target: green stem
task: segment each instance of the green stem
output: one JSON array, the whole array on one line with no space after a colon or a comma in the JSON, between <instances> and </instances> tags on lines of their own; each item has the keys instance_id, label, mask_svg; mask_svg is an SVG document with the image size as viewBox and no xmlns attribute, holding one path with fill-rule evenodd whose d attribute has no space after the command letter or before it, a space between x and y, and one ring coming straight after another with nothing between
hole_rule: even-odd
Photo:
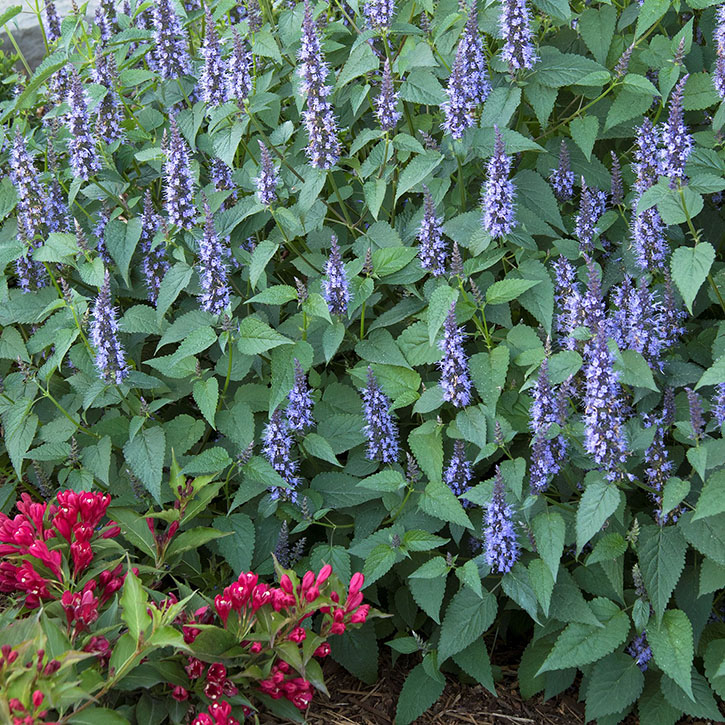
<instances>
[{"instance_id":1,"label":"green stem","mask_svg":"<svg viewBox=\"0 0 725 725\"><path fill-rule=\"evenodd\" d=\"M42 387L36 380L33 380L43 395L51 401L66 418L76 426L76 429L96 439L101 439L100 435L90 430L81 424L80 421L75 420L63 407L47 389Z\"/></svg>"},{"instance_id":2,"label":"green stem","mask_svg":"<svg viewBox=\"0 0 725 725\"><path fill-rule=\"evenodd\" d=\"M6 23L5 30L20 59L28 73L29 78L33 75L33 72L26 60L12 33L10 29Z\"/></svg>"},{"instance_id":3,"label":"green stem","mask_svg":"<svg viewBox=\"0 0 725 725\"><path fill-rule=\"evenodd\" d=\"M365 319L366 301L363 301L361 308L360 329L360 340L364 339L364 327Z\"/></svg>"},{"instance_id":4,"label":"green stem","mask_svg":"<svg viewBox=\"0 0 725 725\"><path fill-rule=\"evenodd\" d=\"M221 410L221 405L229 385L232 371L233 353L232 337L231 332L227 332L227 346L229 359L226 376L222 391L218 405L217 410Z\"/></svg>"},{"instance_id":5,"label":"green stem","mask_svg":"<svg viewBox=\"0 0 725 725\"><path fill-rule=\"evenodd\" d=\"M334 172L330 170L328 173L328 177L333 187L334 191L339 203L346 221L350 228L352 228L352 221L348 213L347 205L345 205L338 187L335 181L334 176Z\"/></svg>"}]
</instances>

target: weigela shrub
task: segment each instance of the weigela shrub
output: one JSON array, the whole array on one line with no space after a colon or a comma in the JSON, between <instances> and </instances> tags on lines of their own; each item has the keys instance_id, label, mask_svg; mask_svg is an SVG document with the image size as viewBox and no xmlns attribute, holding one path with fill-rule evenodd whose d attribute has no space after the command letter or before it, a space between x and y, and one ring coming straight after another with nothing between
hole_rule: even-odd
<instances>
[{"instance_id":1,"label":"weigela shrub","mask_svg":"<svg viewBox=\"0 0 725 725\"><path fill-rule=\"evenodd\" d=\"M497 649L521 653L517 680L524 697L577 687L589 720L611 725L636 712L642 723L674 723L682 713L704 720L721 720L715 698L723 696L725 553L725 352L722 194L725 190L725 9L714 0L599 2L572 0L293 2L102 2L91 21L77 11L61 20L50 0L41 15L48 57L0 103L3 178L0 184L0 359L4 511L22 490L48 501L60 490L108 492L120 536L104 539L78 517L71 530L3 561L5 579L36 617L53 616L80 624L74 647L114 640L109 668L134 662L140 628L154 627L194 660L140 671L157 689L133 702L117 679L103 696L123 702L122 717L146 723L157 706L176 720L195 697L204 722L240 719L244 682L266 682L258 701L293 719L318 683L315 655L323 646L302 619L325 563L349 586L320 587L319 637L349 627L360 592L352 572L363 570L366 598L390 614L331 640L331 656L368 683L377 678L378 640L413 660L398 706L397 722L410 723L442 693L445 673L495 689ZM104 570L143 600L139 577L155 602L129 633L113 632L118 594L102 603ZM290 572L276 590L254 589L238 572L272 575L276 558ZM279 654L237 667L257 644ZM102 687L85 659L68 669L88 668L88 693ZM31 687L18 700L34 708Z\"/></svg>"},{"instance_id":2,"label":"weigela shrub","mask_svg":"<svg viewBox=\"0 0 725 725\"><path fill-rule=\"evenodd\" d=\"M12 519L0 512L0 552L3 556L0 589L9 601L0 623L3 644L0 653L0 715L14 725L75 722L83 711L85 717L112 719L113 710L99 706L113 701L115 712L126 712L143 691L150 687L173 722L193 717L195 725L239 723L254 712L253 699L271 703L283 699L301 712L308 709L316 688L325 690L320 661L330 654L329 637L366 622L371 606L362 603L364 577L355 572L347 588L333 574L332 566L326 563L317 574L308 570L301 579L293 571L278 567L279 588L261 582L254 572L244 572L209 604L193 608L191 594L180 601L174 592L164 595L163 581L153 576L159 569L145 564L144 573L152 575L151 590L143 587L139 566L128 571L122 546L108 544L124 530L115 521L103 522L112 498L106 493L59 491L52 504L35 503L24 493ZM175 520L163 538L163 548L172 541L179 522ZM180 509L193 500L193 484L189 481Z\"/></svg>"}]
</instances>

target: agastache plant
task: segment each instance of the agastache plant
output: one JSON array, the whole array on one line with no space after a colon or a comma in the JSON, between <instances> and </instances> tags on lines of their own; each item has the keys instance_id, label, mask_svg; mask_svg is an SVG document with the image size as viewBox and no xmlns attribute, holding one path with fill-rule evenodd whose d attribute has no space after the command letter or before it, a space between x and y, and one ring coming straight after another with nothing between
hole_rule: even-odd
<instances>
[{"instance_id":1,"label":"agastache plant","mask_svg":"<svg viewBox=\"0 0 725 725\"><path fill-rule=\"evenodd\" d=\"M274 501L282 496L296 502L298 493L295 489L299 486L300 480L297 474L298 470L298 462L292 458L292 449L293 441L290 435L287 422L284 418L281 409L277 408L273 413L265 429L263 451L264 455L275 470L285 481L289 485L289 489L275 486L270 489L270 496Z\"/></svg>"},{"instance_id":2,"label":"agastache plant","mask_svg":"<svg viewBox=\"0 0 725 725\"><path fill-rule=\"evenodd\" d=\"M442 276L446 270L447 251L442 231L442 218L436 215L434 200L428 188L424 185L424 214L417 235L419 245L418 254L422 268L430 271L434 276Z\"/></svg>"},{"instance_id":3,"label":"agastache plant","mask_svg":"<svg viewBox=\"0 0 725 725\"><path fill-rule=\"evenodd\" d=\"M18 199L17 207L18 213L18 231L23 233L25 238L30 241L40 234L46 215L46 207L48 203L45 191L38 177L38 173L33 160L28 151L24 135L18 130L15 135L11 150L9 155L10 179L15 189Z\"/></svg>"},{"instance_id":4,"label":"agastache plant","mask_svg":"<svg viewBox=\"0 0 725 725\"><path fill-rule=\"evenodd\" d=\"M211 162L209 171L212 182L216 191L230 191L231 193L227 199L223 202L222 209L228 209L238 200L238 195L232 174L232 170L221 158L214 158Z\"/></svg>"},{"instance_id":5,"label":"agastache plant","mask_svg":"<svg viewBox=\"0 0 725 725\"><path fill-rule=\"evenodd\" d=\"M345 315L350 298L349 284L343 263L341 253L336 236L332 234L330 254L325 267L326 278L324 282L324 294L330 313L336 315Z\"/></svg>"},{"instance_id":6,"label":"agastache plant","mask_svg":"<svg viewBox=\"0 0 725 725\"><path fill-rule=\"evenodd\" d=\"M313 403L306 375L298 360L295 357L294 364L294 384L288 395L289 403L286 411L288 423L290 428L295 431L302 432L314 428L315 422L312 412Z\"/></svg>"},{"instance_id":7,"label":"agastache plant","mask_svg":"<svg viewBox=\"0 0 725 725\"><path fill-rule=\"evenodd\" d=\"M58 15L56 6L54 0L46 0L44 5L47 24L46 35L49 43L56 41L61 37L61 28L60 19Z\"/></svg>"},{"instance_id":8,"label":"agastache plant","mask_svg":"<svg viewBox=\"0 0 725 725\"><path fill-rule=\"evenodd\" d=\"M307 97L306 109L302 113L308 136L308 145L306 151L310 164L315 168L329 169L338 161L341 152L337 124L329 99L331 88L325 84L329 69L323 55L317 28L312 13L312 7L309 0L305 0L302 40L298 55L299 63L298 74L302 80L301 89Z\"/></svg>"},{"instance_id":9,"label":"agastache plant","mask_svg":"<svg viewBox=\"0 0 725 725\"><path fill-rule=\"evenodd\" d=\"M196 216L196 210L193 203L193 192L194 182L191 171L189 149L178 128L176 121L172 116L170 123L170 134L167 138L165 146L166 160L164 167L165 207L170 223L175 225L182 229L189 230L193 228Z\"/></svg>"},{"instance_id":10,"label":"agastache plant","mask_svg":"<svg viewBox=\"0 0 725 725\"><path fill-rule=\"evenodd\" d=\"M453 454L443 474L444 481L458 498L467 492L470 487L473 476L472 466L465 454L465 444L463 440L455 440ZM464 501L463 505L467 507L471 505L470 502Z\"/></svg>"},{"instance_id":11,"label":"agastache plant","mask_svg":"<svg viewBox=\"0 0 725 725\"><path fill-rule=\"evenodd\" d=\"M491 91L488 69L482 38L478 25L477 0L472 0L469 7L463 35L459 42L458 51L462 54L463 62L463 89L470 103L475 107L485 102Z\"/></svg>"},{"instance_id":12,"label":"agastache plant","mask_svg":"<svg viewBox=\"0 0 725 725\"><path fill-rule=\"evenodd\" d=\"M204 64L199 81L200 83L202 100L212 107L220 106L228 100L228 91L225 70L226 63L222 57L222 50L217 30L209 6L205 3L205 37L201 52L204 59Z\"/></svg>"},{"instance_id":13,"label":"agastache plant","mask_svg":"<svg viewBox=\"0 0 725 725\"><path fill-rule=\"evenodd\" d=\"M148 300L155 305L158 298L161 282L169 268L169 263L166 257L166 248L163 242L153 246L154 238L160 227L160 220L154 208L151 193L147 189L144 199L144 208L141 220L141 232L140 241L142 257L142 270L147 290Z\"/></svg>"},{"instance_id":14,"label":"agastache plant","mask_svg":"<svg viewBox=\"0 0 725 725\"><path fill-rule=\"evenodd\" d=\"M725 425L725 381L716 386L714 397L713 396L711 410L716 423L719 427Z\"/></svg>"},{"instance_id":15,"label":"agastache plant","mask_svg":"<svg viewBox=\"0 0 725 725\"><path fill-rule=\"evenodd\" d=\"M191 72L191 62L187 45L187 37L180 18L175 9L172 0L158 0L153 6L153 19L152 28L154 35L155 45L152 50L152 63L153 69L157 70L162 79L176 79Z\"/></svg>"},{"instance_id":16,"label":"agastache plant","mask_svg":"<svg viewBox=\"0 0 725 725\"><path fill-rule=\"evenodd\" d=\"M555 319L556 330L561 336L561 345L567 349L574 350L577 346L577 340L571 335L577 328L585 324L583 304L583 300L575 269L571 263L563 256L559 256L553 263L555 278L555 305L557 312Z\"/></svg>"},{"instance_id":17,"label":"agastache plant","mask_svg":"<svg viewBox=\"0 0 725 725\"><path fill-rule=\"evenodd\" d=\"M513 513L512 507L506 503L504 481L499 467L497 465L495 476L492 496L485 513L483 533L485 546L485 559L487 563L495 572L504 573L510 572L519 557L520 550L512 519Z\"/></svg>"},{"instance_id":18,"label":"agastache plant","mask_svg":"<svg viewBox=\"0 0 725 725\"><path fill-rule=\"evenodd\" d=\"M462 347L465 336L463 328L456 325L455 306L454 302L449 311L444 324L444 335L439 347L444 352L440 363L441 373L441 384L444 400L451 402L457 407L464 407L471 402L471 391L472 387L466 354Z\"/></svg>"},{"instance_id":19,"label":"agastache plant","mask_svg":"<svg viewBox=\"0 0 725 725\"><path fill-rule=\"evenodd\" d=\"M76 66L70 65L71 74L70 89L68 97L69 112L66 118L66 122L70 135L68 146L70 157L70 162L74 175L86 181L101 169L101 164L90 129L90 123L87 110L86 97Z\"/></svg>"},{"instance_id":20,"label":"agastache plant","mask_svg":"<svg viewBox=\"0 0 725 725\"><path fill-rule=\"evenodd\" d=\"M610 155L612 161L611 172L610 199L612 206L618 206L622 204L624 199L624 189L619 158L613 150Z\"/></svg>"},{"instance_id":21,"label":"agastache plant","mask_svg":"<svg viewBox=\"0 0 725 725\"><path fill-rule=\"evenodd\" d=\"M381 389L370 365L367 371L367 388L363 389L363 409L366 423L363 429L367 439L367 458L385 463L392 463L397 460L399 451L398 430L390 412L390 401Z\"/></svg>"},{"instance_id":22,"label":"agastache plant","mask_svg":"<svg viewBox=\"0 0 725 725\"><path fill-rule=\"evenodd\" d=\"M395 4L394 0L365 0L363 10L366 18L370 26L377 29L386 31L390 28L395 11Z\"/></svg>"},{"instance_id":23,"label":"agastache plant","mask_svg":"<svg viewBox=\"0 0 725 725\"><path fill-rule=\"evenodd\" d=\"M110 52L105 52L104 46L100 45L96 48L95 66L92 70L92 77L95 83L102 85L106 88L106 92L98 105L96 113L96 132L100 139L107 143L112 143L120 139L123 134L121 127L122 115L120 100L116 89L117 73L114 55Z\"/></svg>"},{"instance_id":24,"label":"agastache plant","mask_svg":"<svg viewBox=\"0 0 725 725\"><path fill-rule=\"evenodd\" d=\"M277 198L276 189L279 183L279 175L276 167L272 161L271 157L267 148L263 142L259 140L260 155L259 176L254 179L257 191L256 192L257 198L262 205L269 207Z\"/></svg>"},{"instance_id":25,"label":"agastache plant","mask_svg":"<svg viewBox=\"0 0 725 725\"><path fill-rule=\"evenodd\" d=\"M117 318L111 295L109 273L106 268L103 283L99 291L93 310L93 317L91 325L91 342L96 354L95 364L103 381L119 384L128 376L129 372L126 362L126 355L119 339Z\"/></svg>"},{"instance_id":26,"label":"agastache plant","mask_svg":"<svg viewBox=\"0 0 725 725\"><path fill-rule=\"evenodd\" d=\"M486 178L483 189L481 202L483 211L482 222L483 226L491 235L494 239L503 237L512 231L516 224L514 208L515 187L509 177L512 159L506 155L504 140L497 126L494 126L495 141L493 154L488 163Z\"/></svg>"},{"instance_id":27,"label":"agastache plant","mask_svg":"<svg viewBox=\"0 0 725 725\"><path fill-rule=\"evenodd\" d=\"M661 151L662 167L662 174L670 178L670 188L676 188L678 184L686 183L685 165L693 147L693 139L684 122L683 115L683 97L685 85L690 75L686 74L676 85L670 98L668 119L664 124L662 130L662 141L663 147Z\"/></svg>"},{"instance_id":28,"label":"agastache plant","mask_svg":"<svg viewBox=\"0 0 725 725\"><path fill-rule=\"evenodd\" d=\"M380 92L374 102L375 106L375 115L382 130L386 132L393 130L402 116L401 112L397 110L398 102L398 94L394 88L390 64L389 60L386 58L384 65L380 88Z\"/></svg>"},{"instance_id":29,"label":"agastache plant","mask_svg":"<svg viewBox=\"0 0 725 725\"><path fill-rule=\"evenodd\" d=\"M549 179L556 198L561 202L569 201L573 197L574 174L570 166L570 159L568 149L566 142L562 139L560 147L558 167L551 172Z\"/></svg>"},{"instance_id":30,"label":"agastache plant","mask_svg":"<svg viewBox=\"0 0 725 725\"><path fill-rule=\"evenodd\" d=\"M446 90L445 91L447 98L441 105L444 115L444 121L441 127L456 140L462 139L465 130L473 126L475 122L473 105L466 87L466 67L465 48L459 43Z\"/></svg>"},{"instance_id":31,"label":"agastache plant","mask_svg":"<svg viewBox=\"0 0 725 725\"><path fill-rule=\"evenodd\" d=\"M502 59L509 65L509 72L513 75L521 69L532 69L537 60L537 58L533 44L531 27L531 17L525 0L503 0L500 19L501 35L504 40L504 44L502 52Z\"/></svg>"},{"instance_id":32,"label":"agastache plant","mask_svg":"<svg viewBox=\"0 0 725 725\"><path fill-rule=\"evenodd\" d=\"M579 212L576 219L574 232L579 241L580 250L585 254L591 254L594 247L594 237L596 233L596 226L599 216L597 213L596 204L593 193L587 186L583 176L581 182L581 191Z\"/></svg>"},{"instance_id":33,"label":"agastache plant","mask_svg":"<svg viewBox=\"0 0 725 725\"><path fill-rule=\"evenodd\" d=\"M720 5L717 10L717 23L714 35L714 41L716 49L716 57L715 66L713 70L713 84L721 99L725 100L725 5Z\"/></svg>"},{"instance_id":34,"label":"agastache plant","mask_svg":"<svg viewBox=\"0 0 725 725\"><path fill-rule=\"evenodd\" d=\"M241 37L234 27L232 31L233 35L232 51L228 61L228 72L227 81L230 98L235 99L239 105L243 105L243 101L248 97L252 89L252 82L250 70L252 65L251 56L247 46L247 42Z\"/></svg>"},{"instance_id":35,"label":"agastache plant","mask_svg":"<svg viewBox=\"0 0 725 725\"><path fill-rule=\"evenodd\" d=\"M58 164L54 144L57 127L53 122L47 141L47 165L52 175L45 188L46 200L45 220L49 232L71 232L71 219L67 204L66 196L58 180Z\"/></svg>"},{"instance_id":36,"label":"agastache plant","mask_svg":"<svg viewBox=\"0 0 725 725\"><path fill-rule=\"evenodd\" d=\"M205 197L203 202L205 222L203 235L199 243L199 274L202 291L200 301L202 309L214 315L219 315L229 306L231 290L228 281L228 273L226 261L229 256L229 249L220 239L215 227L207 199Z\"/></svg>"}]
</instances>

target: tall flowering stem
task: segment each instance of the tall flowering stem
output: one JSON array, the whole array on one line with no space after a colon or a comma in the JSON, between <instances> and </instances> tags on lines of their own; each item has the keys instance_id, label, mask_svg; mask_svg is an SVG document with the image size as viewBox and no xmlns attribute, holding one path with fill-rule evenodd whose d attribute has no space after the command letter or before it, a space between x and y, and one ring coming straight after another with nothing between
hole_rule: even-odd
<instances>
[{"instance_id":1,"label":"tall flowering stem","mask_svg":"<svg viewBox=\"0 0 725 725\"><path fill-rule=\"evenodd\" d=\"M92 75L94 82L104 86L107 91L97 107L96 116L96 131L99 138L107 143L112 143L120 139L123 134L121 127L122 115L120 99L116 89L117 77L117 72L115 60L113 54L104 52L103 46L99 45L96 50L95 61L95 66L92 71Z\"/></svg>"},{"instance_id":2,"label":"tall flowering stem","mask_svg":"<svg viewBox=\"0 0 725 725\"><path fill-rule=\"evenodd\" d=\"M503 0L500 20L501 34L504 41L504 46L502 52L502 58L508 64L510 73L515 74L519 69L532 69L537 59L533 44L531 27L531 17L525 0Z\"/></svg>"},{"instance_id":3,"label":"tall flowering stem","mask_svg":"<svg viewBox=\"0 0 725 725\"><path fill-rule=\"evenodd\" d=\"M287 489L275 486L270 489L270 496L274 501L282 496L295 502L297 498L297 493L295 489L299 486L300 480L297 475L298 467L297 461L292 458L292 438L289 433L288 425L282 414L282 411L278 408L273 413L264 431L264 440L263 453L275 470L286 482L291 487Z\"/></svg>"},{"instance_id":4,"label":"tall flowering stem","mask_svg":"<svg viewBox=\"0 0 725 725\"><path fill-rule=\"evenodd\" d=\"M593 192L588 188L584 179L582 177L582 181L579 213L576 218L575 229L575 234L579 241L580 250L585 254L591 254L594 247L594 237L596 233L596 224L600 215L597 214L596 203Z\"/></svg>"},{"instance_id":5,"label":"tall flowering stem","mask_svg":"<svg viewBox=\"0 0 725 725\"><path fill-rule=\"evenodd\" d=\"M234 27L233 32L233 37L232 52L228 60L228 72L227 81L229 92L229 96L234 99L241 105L251 92L252 88L252 82L250 70L252 66L251 56L246 41L245 42Z\"/></svg>"},{"instance_id":6,"label":"tall flowering stem","mask_svg":"<svg viewBox=\"0 0 725 725\"><path fill-rule=\"evenodd\" d=\"M459 44L445 93L447 98L441 105L444 115L444 121L441 127L456 140L461 139L465 130L473 126L475 122L474 113L474 107L471 102L466 83L466 67L465 48Z\"/></svg>"},{"instance_id":7,"label":"tall flowering stem","mask_svg":"<svg viewBox=\"0 0 725 725\"><path fill-rule=\"evenodd\" d=\"M190 164L190 155L188 147L179 130L173 116L170 122L170 136L167 141L165 150L166 154L166 160L164 168L165 200L165 208L170 222L180 228L189 230L193 228L196 215L196 210L193 203L193 190L194 184Z\"/></svg>"},{"instance_id":8,"label":"tall flowering stem","mask_svg":"<svg viewBox=\"0 0 725 725\"><path fill-rule=\"evenodd\" d=\"M454 443L454 451L449 463L444 472L444 481L449 487L455 495L459 497L464 494L470 487L473 476L472 466L465 454L465 442L457 439ZM470 502L464 502L464 506L470 506Z\"/></svg>"},{"instance_id":9,"label":"tall flowering stem","mask_svg":"<svg viewBox=\"0 0 725 725\"><path fill-rule=\"evenodd\" d=\"M312 412L313 403L306 375L298 360L294 359L294 384L288 396L289 402L287 409L287 418L289 426L292 430L302 432L315 427L315 421Z\"/></svg>"},{"instance_id":10,"label":"tall flowering stem","mask_svg":"<svg viewBox=\"0 0 725 725\"><path fill-rule=\"evenodd\" d=\"M309 0L305 0L305 7L301 45L298 56L300 62L298 73L302 80L301 89L307 97L307 107L302 113L308 135L308 145L306 151L310 164L315 168L329 169L338 161L341 152L337 124L329 99L331 88L325 84L329 69L323 55L317 28L312 13L312 7Z\"/></svg>"},{"instance_id":11,"label":"tall flowering stem","mask_svg":"<svg viewBox=\"0 0 725 725\"><path fill-rule=\"evenodd\" d=\"M485 514L483 534L485 543L485 560L493 570L499 573L506 573L510 571L518 559L520 550L512 519L513 512L511 506L506 503L504 481L499 467L497 465L492 496Z\"/></svg>"},{"instance_id":12,"label":"tall flowering stem","mask_svg":"<svg viewBox=\"0 0 725 725\"><path fill-rule=\"evenodd\" d=\"M45 0L45 11L47 23L46 33L49 44L56 41L61 37L61 27L60 20L54 0Z\"/></svg>"},{"instance_id":13,"label":"tall flowering stem","mask_svg":"<svg viewBox=\"0 0 725 725\"><path fill-rule=\"evenodd\" d=\"M564 348L574 350L577 346L577 341L573 338L573 333L576 328L585 324L584 318L583 299L574 266L563 256L559 256L553 263L555 278L555 304L557 311L555 319L556 329L562 338L560 342Z\"/></svg>"},{"instance_id":14,"label":"tall flowering stem","mask_svg":"<svg viewBox=\"0 0 725 725\"><path fill-rule=\"evenodd\" d=\"M223 105L228 99L228 89L225 69L226 63L222 57L222 51L218 34L209 6L205 4L205 38L201 52L204 59L204 64L200 79L202 98L206 103L213 107Z\"/></svg>"},{"instance_id":15,"label":"tall flowering stem","mask_svg":"<svg viewBox=\"0 0 725 725\"><path fill-rule=\"evenodd\" d=\"M483 212L482 223L484 228L490 233L493 238L501 238L512 231L516 224L514 209L515 188L509 177L511 165L511 158L505 154L505 145L498 127L494 127L495 131L494 151L487 167L487 173L482 195L482 204Z\"/></svg>"},{"instance_id":16,"label":"tall flowering stem","mask_svg":"<svg viewBox=\"0 0 725 725\"><path fill-rule=\"evenodd\" d=\"M462 53L463 63L463 87L469 102L474 106L484 103L491 91L491 87L485 53L482 39L478 24L477 0L473 0L468 8L468 13L463 35L459 43L458 50Z\"/></svg>"},{"instance_id":17,"label":"tall flowering stem","mask_svg":"<svg viewBox=\"0 0 725 725\"><path fill-rule=\"evenodd\" d=\"M155 46L152 51L152 66L160 75L162 79L176 79L191 72L191 62L187 45L187 37L180 18L175 9L172 0L158 0L153 6L153 19L152 28L154 35Z\"/></svg>"},{"instance_id":18,"label":"tall flowering stem","mask_svg":"<svg viewBox=\"0 0 725 725\"><path fill-rule=\"evenodd\" d=\"M662 141L663 147L661 152L662 164L662 173L670 178L670 188L676 188L678 184L686 182L685 165L693 147L693 139L683 120L683 97L685 85L690 75L686 74L677 84L670 98L668 120L663 124L662 135Z\"/></svg>"},{"instance_id":19,"label":"tall flowering stem","mask_svg":"<svg viewBox=\"0 0 725 725\"><path fill-rule=\"evenodd\" d=\"M18 197L18 229L28 241L32 241L41 231L46 215L46 209L48 202L45 191L38 177L38 173L33 160L28 151L24 136L17 130L9 156L10 178Z\"/></svg>"},{"instance_id":20,"label":"tall flowering stem","mask_svg":"<svg viewBox=\"0 0 725 725\"><path fill-rule=\"evenodd\" d=\"M260 163L259 176L254 179L257 190L257 198L261 204L268 207L277 199L276 189L279 183L279 174L264 143L260 139L259 143L260 153Z\"/></svg>"},{"instance_id":21,"label":"tall flowering stem","mask_svg":"<svg viewBox=\"0 0 725 725\"><path fill-rule=\"evenodd\" d=\"M229 256L229 249L220 239L215 229L213 218L206 198L204 198L204 211L205 219L203 236L199 243L200 273L200 281L202 289L202 294L200 299L202 309L214 315L220 315L229 304L231 291L228 281L228 274L226 260Z\"/></svg>"},{"instance_id":22,"label":"tall flowering stem","mask_svg":"<svg viewBox=\"0 0 725 725\"><path fill-rule=\"evenodd\" d=\"M332 234L330 254L325 268L326 276L324 283L324 294L330 314L343 315L347 313L347 307L350 299L349 284L343 263L341 253L336 236Z\"/></svg>"},{"instance_id":23,"label":"tall flowering stem","mask_svg":"<svg viewBox=\"0 0 725 725\"><path fill-rule=\"evenodd\" d=\"M462 347L465 336L464 328L456 326L455 307L455 302L451 307L444 324L444 335L439 347L443 352L443 357L440 363L441 371L441 379L440 383L443 390L443 397L457 407L464 407L471 402L471 391L472 387L466 354Z\"/></svg>"},{"instance_id":24,"label":"tall flowering stem","mask_svg":"<svg viewBox=\"0 0 725 725\"><path fill-rule=\"evenodd\" d=\"M713 83L716 90L720 97L725 100L725 5L721 4L718 8L717 13L717 23L714 35L714 40L716 48L716 58L715 67L713 71Z\"/></svg>"},{"instance_id":25,"label":"tall flowering stem","mask_svg":"<svg viewBox=\"0 0 725 725\"><path fill-rule=\"evenodd\" d=\"M368 367L367 376L368 385L363 391L363 405L366 424L363 429L368 441L367 452L367 458L371 460L378 460L384 463L392 463L397 460L399 452L398 430L390 412L390 402L379 386L371 367Z\"/></svg>"},{"instance_id":26,"label":"tall flowering stem","mask_svg":"<svg viewBox=\"0 0 725 725\"><path fill-rule=\"evenodd\" d=\"M104 281L99 291L94 307L91 328L91 341L96 353L96 366L103 380L119 384L129 375L125 352L119 340L117 318L111 295L109 271L105 270Z\"/></svg>"},{"instance_id":27,"label":"tall flowering stem","mask_svg":"<svg viewBox=\"0 0 725 725\"><path fill-rule=\"evenodd\" d=\"M566 142L562 139L560 149L558 167L552 171L549 179L556 198L562 203L571 199L573 194L574 174L570 166L570 158Z\"/></svg>"},{"instance_id":28,"label":"tall flowering stem","mask_svg":"<svg viewBox=\"0 0 725 725\"><path fill-rule=\"evenodd\" d=\"M375 100L375 115L383 131L392 131L395 127L402 116L401 112L397 110L399 93L395 92L389 59L385 59L384 66L379 94Z\"/></svg>"},{"instance_id":29,"label":"tall flowering stem","mask_svg":"<svg viewBox=\"0 0 725 725\"><path fill-rule=\"evenodd\" d=\"M153 206L150 191L146 190L144 201L144 208L141 223L142 227L140 240L142 259L142 268L147 290L148 300L155 305L158 298L161 283L166 272L169 268L169 263L166 257L165 243L161 243L153 247L154 238L160 227L160 220Z\"/></svg>"},{"instance_id":30,"label":"tall flowering stem","mask_svg":"<svg viewBox=\"0 0 725 725\"><path fill-rule=\"evenodd\" d=\"M101 169L101 164L90 129L90 123L88 115L85 92L76 68L71 64L71 74L70 89L68 97L69 113L67 117L67 125L71 135L68 144L70 156L70 162L74 175L84 180L88 179Z\"/></svg>"},{"instance_id":31,"label":"tall flowering stem","mask_svg":"<svg viewBox=\"0 0 725 725\"><path fill-rule=\"evenodd\" d=\"M428 188L424 186L424 215L418 231L417 238L419 245L418 255L423 268L430 271L435 277L445 274L446 268L447 252L442 230L442 218L436 215L434 200Z\"/></svg>"}]
</instances>

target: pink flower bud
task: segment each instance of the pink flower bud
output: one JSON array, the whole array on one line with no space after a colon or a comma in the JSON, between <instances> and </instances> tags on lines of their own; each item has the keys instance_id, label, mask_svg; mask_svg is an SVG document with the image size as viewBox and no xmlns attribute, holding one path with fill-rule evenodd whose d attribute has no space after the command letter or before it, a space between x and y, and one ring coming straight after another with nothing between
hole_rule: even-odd
<instances>
[{"instance_id":1,"label":"pink flower bud","mask_svg":"<svg viewBox=\"0 0 725 725\"><path fill-rule=\"evenodd\" d=\"M364 582L364 578L363 573L357 572L352 575L350 583L349 590L349 595L359 592L363 588Z\"/></svg>"},{"instance_id":2,"label":"pink flower bud","mask_svg":"<svg viewBox=\"0 0 725 725\"><path fill-rule=\"evenodd\" d=\"M189 698L189 693L187 689L180 685L174 687L171 694L172 698L179 702L183 702Z\"/></svg>"},{"instance_id":3,"label":"pink flower bud","mask_svg":"<svg viewBox=\"0 0 725 725\"><path fill-rule=\"evenodd\" d=\"M322 658L328 656L331 650L329 643L325 642L318 647L314 652L314 656Z\"/></svg>"},{"instance_id":4,"label":"pink flower bud","mask_svg":"<svg viewBox=\"0 0 725 725\"><path fill-rule=\"evenodd\" d=\"M319 589L316 585L306 591L305 596L306 601L310 603L315 601L319 597L320 591L319 593Z\"/></svg>"},{"instance_id":5,"label":"pink flower bud","mask_svg":"<svg viewBox=\"0 0 725 725\"><path fill-rule=\"evenodd\" d=\"M302 580L302 591L305 592L312 584L315 580L315 574L311 571L307 571L304 576Z\"/></svg>"},{"instance_id":6,"label":"pink flower bud","mask_svg":"<svg viewBox=\"0 0 725 725\"><path fill-rule=\"evenodd\" d=\"M216 595L214 602L217 613L225 627L232 608L232 602L223 595Z\"/></svg>"},{"instance_id":7,"label":"pink flower bud","mask_svg":"<svg viewBox=\"0 0 725 725\"><path fill-rule=\"evenodd\" d=\"M262 643L260 642L256 641L254 642L253 642L250 648L250 652L254 654L259 654L262 650Z\"/></svg>"},{"instance_id":8,"label":"pink flower bud","mask_svg":"<svg viewBox=\"0 0 725 725\"><path fill-rule=\"evenodd\" d=\"M35 709L39 708L43 702L44 696L43 692L39 690L35 690L32 695L32 702Z\"/></svg>"},{"instance_id":9,"label":"pink flower bud","mask_svg":"<svg viewBox=\"0 0 725 725\"><path fill-rule=\"evenodd\" d=\"M291 594L295 591L294 590L291 580L287 574L284 574L280 580L280 586L286 593Z\"/></svg>"},{"instance_id":10,"label":"pink flower bud","mask_svg":"<svg viewBox=\"0 0 725 725\"><path fill-rule=\"evenodd\" d=\"M301 627L297 627L291 631L288 637L289 640L299 644L306 639L306 631Z\"/></svg>"},{"instance_id":11,"label":"pink flower bud","mask_svg":"<svg viewBox=\"0 0 725 725\"><path fill-rule=\"evenodd\" d=\"M318 575L316 581L317 586L319 587L329 578L332 573L332 566L328 564L323 566Z\"/></svg>"},{"instance_id":12,"label":"pink flower bud","mask_svg":"<svg viewBox=\"0 0 725 725\"><path fill-rule=\"evenodd\" d=\"M370 606L368 605L363 605L353 612L349 619L349 623L364 623L366 620L369 612Z\"/></svg>"}]
</instances>

